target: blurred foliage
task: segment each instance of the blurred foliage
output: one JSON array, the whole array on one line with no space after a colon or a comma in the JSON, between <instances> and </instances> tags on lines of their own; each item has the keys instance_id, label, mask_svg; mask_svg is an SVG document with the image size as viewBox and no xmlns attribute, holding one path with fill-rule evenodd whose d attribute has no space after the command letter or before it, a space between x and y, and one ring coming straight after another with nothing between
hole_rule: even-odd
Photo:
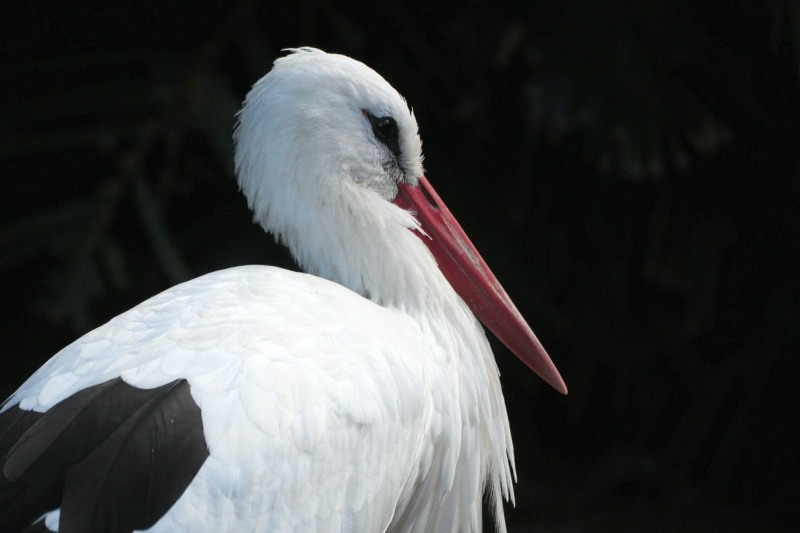
<instances>
[{"instance_id":1,"label":"blurred foliage","mask_svg":"<svg viewBox=\"0 0 800 533\"><path fill-rule=\"evenodd\" d=\"M0 232L2 387L6 394L66 342L169 285L216 268L256 261L292 267L288 255L251 224L233 179L231 134L235 113L249 85L265 73L283 46L311 45L357 57L383 74L413 104L425 143L428 172L542 338L571 388L566 400L548 392L498 346L497 351L516 439L521 481L510 523L521 529L530 522L550 530L774 530L796 521L799 490L797 354L800 307L800 0L591 2L569 1L531 3L454 2L416 6L405 3L235 3L201 11L189 4L121 3L98 7L31 4L3 23L0 102L0 161L3 169Z\"/></svg>"}]
</instances>

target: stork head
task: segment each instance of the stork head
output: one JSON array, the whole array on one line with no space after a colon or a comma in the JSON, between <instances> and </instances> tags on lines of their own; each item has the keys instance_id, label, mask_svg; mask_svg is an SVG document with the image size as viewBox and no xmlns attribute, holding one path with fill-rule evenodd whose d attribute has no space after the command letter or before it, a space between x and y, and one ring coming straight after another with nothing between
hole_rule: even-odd
<instances>
[{"instance_id":1,"label":"stork head","mask_svg":"<svg viewBox=\"0 0 800 533\"><path fill-rule=\"evenodd\" d=\"M377 73L362 63L342 55L330 54L311 48L300 48L275 61L273 69L253 86L245 101L234 136L236 143L236 165L240 186L247 197L257 219L272 231L278 230L281 207L288 204L285 194L329 195L332 188L349 185L342 177L391 201L396 197L398 183L409 183L415 186L423 175L421 145L416 119L399 93Z\"/></svg>"},{"instance_id":2,"label":"stork head","mask_svg":"<svg viewBox=\"0 0 800 533\"><path fill-rule=\"evenodd\" d=\"M474 313L512 351L556 389L566 394L566 386L545 351L479 254L423 175L421 146L416 119L400 94L376 72L356 60L310 48L301 48L276 61L272 70L255 84L247 96L234 135L236 146L235 163L239 182L258 223L289 247L299 264L312 273L340 283L380 303L382 288L391 276L380 253L415 231L432 253L440 270Z\"/></svg>"}]
</instances>

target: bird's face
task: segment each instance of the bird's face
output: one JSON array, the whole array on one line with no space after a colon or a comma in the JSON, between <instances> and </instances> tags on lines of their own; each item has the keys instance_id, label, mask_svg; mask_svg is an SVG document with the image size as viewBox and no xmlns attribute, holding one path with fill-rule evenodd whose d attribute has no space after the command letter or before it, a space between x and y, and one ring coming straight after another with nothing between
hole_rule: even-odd
<instances>
[{"instance_id":1,"label":"bird's face","mask_svg":"<svg viewBox=\"0 0 800 533\"><path fill-rule=\"evenodd\" d=\"M236 164L241 185L257 215L262 204L267 204L263 211L278 209L265 197L267 189L274 198L277 186L291 189L291 195L307 195L306 201L319 204L354 185L373 191L389 202L396 197L398 185L402 183L416 184L423 174L421 146L416 119L400 94L378 74L364 64L347 57L309 49L300 49L275 62L274 68L256 84L248 95L236 131Z\"/></svg>"}]
</instances>

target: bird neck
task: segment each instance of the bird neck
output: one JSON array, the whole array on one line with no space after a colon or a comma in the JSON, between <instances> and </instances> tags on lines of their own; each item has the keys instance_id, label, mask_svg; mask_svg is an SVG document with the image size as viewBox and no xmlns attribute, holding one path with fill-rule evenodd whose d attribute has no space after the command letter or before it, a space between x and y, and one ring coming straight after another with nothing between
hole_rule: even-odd
<instances>
[{"instance_id":1,"label":"bird neck","mask_svg":"<svg viewBox=\"0 0 800 533\"><path fill-rule=\"evenodd\" d=\"M422 240L428 238L416 232L418 224L413 214L387 201L374 191L348 182L337 198L327 198L325 202L317 200L312 209L305 209L304 226L294 231L279 231L280 240L287 245L302 268L308 272L338 283L384 307L398 309L412 316L447 316L448 309L461 300L439 269L433 256ZM302 239L294 239L294 235L302 235Z\"/></svg>"}]
</instances>

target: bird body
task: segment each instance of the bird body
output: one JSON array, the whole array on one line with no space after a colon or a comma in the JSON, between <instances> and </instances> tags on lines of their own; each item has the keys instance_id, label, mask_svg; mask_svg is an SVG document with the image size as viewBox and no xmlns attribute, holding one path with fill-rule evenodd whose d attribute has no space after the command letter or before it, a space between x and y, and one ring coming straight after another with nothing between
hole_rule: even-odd
<instances>
[{"instance_id":1,"label":"bird body","mask_svg":"<svg viewBox=\"0 0 800 533\"><path fill-rule=\"evenodd\" d=\"M459 442L462 429L461 412L477 420L480 400L472 395L458 405L454 394L436 395L454 380L458 367L453 355L423 332L425 327L405 313L376 304L322 278L265 266L247 266L216 272L168 289L75 341L43 366L7 403L42 413L79 391L119 377L134 387L149 389L185 378L200 409L209 456L190 486L154 530L221 531L242 528L257 531L386 531L404 488L410 493L430 483L430 498L421 499L416 506L438 508L452 491L457 463L477 459L478 449L442 457L443 443ZM442 468L419 479L414 469L423 459ZM477 427L465 428L464 442L480 441Z\"/></svg>"},{"instance_id":2,"label":"bird body","mask_svg":"<svg viewBox=\"0 0 800 533\"><path fill-rule=\"evenodd\" d=\"M106 323L61 350L6 401L0 413L0 502L9 509L0 519L21 528L33 522L53 530L252 531L480 531L483 488L493 497L499 529L504 530L502 499L513 498L513 448L497 369L483 330L467 304L446 279L442 263L429 250L418 218L393 200L424 180L417 124L402 98L376 73L355 60L302 48L277 62L272 72L254 86L245 103L236 134L238 176L256 220L288 246L308 275L266 266L244 266L212 273L170 288ZM84 450L67 461L59 450L71 450L75 440ZM35 516L20 509L35 499ZM127 494L128 482L142 493Z\"/></svg>"}]
</instances>

